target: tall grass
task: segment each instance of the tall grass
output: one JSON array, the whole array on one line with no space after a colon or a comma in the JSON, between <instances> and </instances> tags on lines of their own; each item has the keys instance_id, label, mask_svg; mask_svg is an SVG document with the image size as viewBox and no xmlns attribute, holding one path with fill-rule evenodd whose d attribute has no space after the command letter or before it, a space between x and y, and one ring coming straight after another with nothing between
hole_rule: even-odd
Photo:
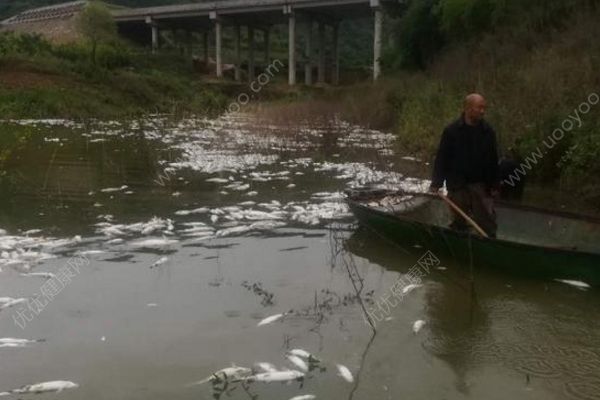
<instances>
[{"instance_id":1,"label":"tall grass","mask_svg":"<svg viewBox=\"0 0 600 400\"><path fill-rule=\"evenodd\" d=\"M595 39L600 36L599 10L589 8L574 12L558 24L549 24L547 29L521 29L508 25L473 39L448 45L424 71L387 71L387 78L374 84L363 84L339 89L331 88L300 103L278 105L270 111L284 121L295 118L312 119L334 115L362 125L394 131L398 137L398 153L416 155L424 159L433 159L444 127L460 115L463 99L469 92L481 92L489 101L487 120L496 128L501 149L505 155L511 147L524 158L537 148L592 93L600 93L600 43ZM528 177L531 181L559 185L570 190L575 189L591 199L600 201L600 105L596 105L582 117L582 127L568 132L562 140L548 152ZM527 18L526 24L533 23Z\"/></svg>"},{"instance_id":2,"label":"tall grass","mask_svg":"<svg viewBox=\"0 0 600 400\"><path fill-rule=\"evenodd\" d=\"M54 45L36 35L3 33L0 36L0 85L4 86L0 94L0 113L6 118L41 117L108 117L138 115L149 112L188 113L202 114L219 112L227 105L226 96L213 87L207 87L193 71L191 62L180 56L169 54L150 56L144 51L118 41L100 45L97 50L96 64L91 62L89 45L82 43ZM11 82L2 82L2 75L7 73L24 81L17 87Z\"/></svg>"}]
</instances>

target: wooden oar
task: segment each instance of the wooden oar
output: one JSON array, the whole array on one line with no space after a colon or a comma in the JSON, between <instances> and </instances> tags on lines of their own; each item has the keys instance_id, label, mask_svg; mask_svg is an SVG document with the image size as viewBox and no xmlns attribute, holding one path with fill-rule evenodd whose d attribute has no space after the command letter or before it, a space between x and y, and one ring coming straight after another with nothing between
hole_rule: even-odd
<instances>
[{"instance_id":1,"label":"wooden oar","mask_svg":"<svg viewBox=\"0 0 600 400\"><path fill-rule=\"evenodd\" d=\"M456 212L467 221L467 223L473 227L480 235L486 238L489 238L489 235L471 218L455 203L450 199L442 193L422 192L418 192L404 191L400 190L399 192L403 194L410 195L435 197L439 197L445 202Z\"/></svg>"},{"instance_id":2,"label":"wooden oar","mask_svg":"<svg viewBox=\"0 0 600 400\"><path fill-rule=\"evenodd\" d=\"M450 207L467 221L480 235L486 238L490 238L485 231L471 218L457 205L450 199L442 193L436 194L445 201Z\"/></svg>"}]
</instances>

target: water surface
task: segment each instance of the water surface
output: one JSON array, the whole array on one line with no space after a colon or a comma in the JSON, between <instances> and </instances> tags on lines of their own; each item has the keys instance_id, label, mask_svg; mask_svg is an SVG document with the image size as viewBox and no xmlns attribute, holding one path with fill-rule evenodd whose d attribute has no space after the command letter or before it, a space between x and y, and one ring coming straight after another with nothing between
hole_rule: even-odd
<instances>
[{"instance_id":1,"label":"water surface","mask_svg":"<svg viewBox=\"0 0 600 400\"><path fill-rule=\"evenodd\" d=\"M428 249L400 248L359 227L343 203L342 190L370 183L417 188L429 167L424 162L397 154L393 136L334 121L284 127L242 115L231 115L215 120L172 121L161 117L126 122L14 121L1 124L4 141L0 205L1 248L0 297L32 299L48 282L42 277L21 275L48 271L58 275L75 260L81 264L39 313L21 328L16 321L25 303L0 310L0 336L43 340L23 348L0 348L0 390L11 390L30 383L58 380L76 381L81 387L45 397L72 399L160 399L237 398L286 399L306 393L322 398L501 399L592 399L600 397L600 297L596 289L582 290L557 282L533 281L486 270L471 271L444 258L424 277L422 286L411 291L376 324L376 335L366 321L362 306L373 311ZM303 348L322 360L301 382L188 386L231 364L250 367L259 362L271 362L279 368L295 368L285 357L287 349ZM356 378L352 384L339 377L336 364L346 365ZM264 317L284 312L286 317L265 326L256 326ZM415 335L412 323L424 320L425 326Z\"/></svg>"}]
</instances>

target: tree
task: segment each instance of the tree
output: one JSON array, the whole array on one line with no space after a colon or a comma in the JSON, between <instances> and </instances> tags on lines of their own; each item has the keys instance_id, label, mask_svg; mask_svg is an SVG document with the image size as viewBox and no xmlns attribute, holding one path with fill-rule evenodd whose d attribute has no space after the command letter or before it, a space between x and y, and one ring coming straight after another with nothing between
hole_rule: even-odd
<instances>
[{"instance_id":1,"label":"tree","mask_svg":"<svg viewBox=\"0 0 600 400\"><path fill-rule=\"evenodd\" d=\"M102 2L93 0L89 2L78 18L77 25L79 31L89 42L91 46L91 59L93 64L96 65L97 46L103 42L109 42L116 38L117 28L114 20L110 11Z\"/></svg>"}]
</instances>

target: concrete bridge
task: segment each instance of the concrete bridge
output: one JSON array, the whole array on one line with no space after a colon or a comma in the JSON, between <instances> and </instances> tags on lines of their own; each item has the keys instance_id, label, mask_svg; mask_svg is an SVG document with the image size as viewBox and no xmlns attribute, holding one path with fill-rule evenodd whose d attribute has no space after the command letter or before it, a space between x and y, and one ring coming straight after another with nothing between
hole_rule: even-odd
<instances>
[{"instance_id":1,"label":"concrete bridge","mask_svg":"<svg viewBox=\"0 0 600 400\"><path fill-rule=\"evenodd\" d=\"M390 0L222 0L187 4L145 8L114 10L113 15L118 25L120 33L151 42L153 51L159 49L159 29L174 29L203 32L205 58L208 62L209 32L214 31L214 46L217 78L223 77L223 28L228 27L234 28L235 80L241 80L241 27L246 26L248 30L248 51L247 70L249 79L253 81L255 74L255 30L263 31L265 58L270 63L270 49L269 34L271 26L284 24L288 26L288 80L290 85L296 84L297 52L296 47L297 23L302 24L306 30L305 53L305 83L309 85L313 83L312 71L316 60L318 83L326 82L326 28L330 26L332 55L331 82L336 85L339 81L339 22L345 19L369 17L374 19L373 64L373 79L377 79L381 73L380 63L382 32L382 15L381 2ZM316 46L313 45L314 29L316 24ZM313 59L314 47L317 51L317 58Z\"/></svg>"}]
</instances>

